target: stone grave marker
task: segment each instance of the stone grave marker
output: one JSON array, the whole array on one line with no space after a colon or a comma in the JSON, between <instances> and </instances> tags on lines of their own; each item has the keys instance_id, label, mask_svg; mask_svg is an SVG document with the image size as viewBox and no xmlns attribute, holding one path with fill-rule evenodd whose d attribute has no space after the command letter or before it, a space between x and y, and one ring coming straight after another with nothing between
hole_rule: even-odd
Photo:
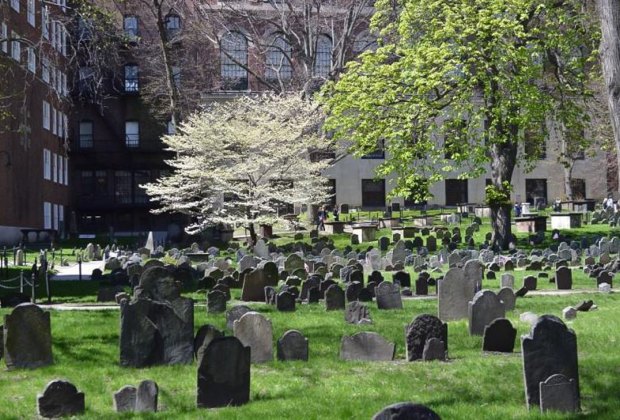
<instances>
[{"instance_id":1,"label":"stone grave marker","mask_svg":"<svg viewBox=\"0 0 620 420\"><path fill-rule=\"evenodd\" d=\"M357 301L353 301L348 304L345 311L345 322L353 324L367 324L372 322L371 319L369 310L367 306Z\"/></svg>"},{"instance_id":2,"label":"stone grave marker","mask_svg":"<svg viewBox=\"0 0 620 420\"><path fill-rule=\"evenodd\" d=\"M200 360L206 348L210 343L213 339L218 338L224 336L224 334L212 325L206 324L199 328L194 339L194 354L197 360Z\"/></svg>"},{"instance_id":3,"label":"stone grave marker","mask_svg":"<svg viewBox=\"0 0 620 420\"><path fill-rule=\"evenodd\" d=\"M296 330L287 330L277 342L277 358L281 361L296 361L294 360L308 361L309 348L308 339L300 332Z\"/></svg>"},{"instance_id":4,"label":"stone grave marker","mask_svg":"<svg viewBox=\"0 0 620 420\"><path fill-rule=\"evenodd\" d=\"M226 311L226 305L227 301L225 293L219 290L211 290L207 295L207 313L221 313Z\"/></svg>"},{"instance_id":5,"label":"stone grave marker","mask_svg":"<svg viewBox=\"0 0 620 420\"><path fill-rule=\"evenodd\" d=\"M135 411L137 392L136 387L129 385L123 387L118 391L113 394L114 411L118 413L125 412L131 412Z\"/></svg>"},{"instance_id":6,"label":"stone grave marker","mask_svg":"<svg viewBox=\"0 0 620 420\"><path fill-rule=\"evenodd\" d=\"M466 281L463 269L457 268L451 268L438 283L437 287L438 301L438 313L441 320L446 321L463 319L468 317L468 302L474 297L474 285Z\"/></svg>"},{"instance_id":7,"label":"stone grave marker","mask_svg":"<svg viewBox=\"0 0 620 420\"><path fill-rule=\"evenodd\" d=\"M435 360L444 361L446 360L446 351L444 342L437 338L432 337L428 339L425 343L423 350L422 356L422 360L427 361L431 361Z\"/></svg>"},{"instance_id":8,"label":"stone grave marker","mask_svg":"<svg viewBox=\"0 0 620 420\"><path fill-rule=\"evenodd\" d=\"M555 374L540 383L539 389L540 399L540 408L542 413L549 411L556 411L564 413L575 413L579 411L579 401L576 390L575 380L567 378L564 374Z\"/></svg>"},{"instance_id":9,"label":"stone grave marker","mask_svg":"<svg viewBox=\"0 0 620 420\"><path fill-rule=\"evenodd\" d=\"M145 380L140 383L137 389L135 411L138 412L157 412L158 396L159 389L157 384L153 381L149 380Z\"/></svg>"},{"instance_id":10,"label":"stone grave marker","mask_svg":"<svg viewBox=\"0 0 620 420\"><path fill-rule=\"evenodd\" d=\"M523 287L530 291L536 290L537 286L537 278L534 276L530 276L523 277Z\"/></svg>"},{"instance_id":11,"label":"stone grave marker","mask_svg":"<svg viewBox=\"0 0 620 420\"><path fill-rule=\"evenodd\" d=\"M497 296L504 305L505 311L511 311L515 309L516 300L516 296L513 290L504 286L499 292Z\"/></svg>"},{"instance_id":12,"label":"stone grave marker","mask_svg":"<svg viewBox=\"0 0 620 420\"><path fill-rule=\"evenodd\" d=\"M440 319L432 315L427 314L423 314L418 316L406 327L405 332L406 335L405 340L407 348L407 361L413 361L423 359L423 352L426 341L432 338L436 338L443 341L446 353L448 346L447 323L443 323Z\"/></svg>"},{"instance_id":13,"label":"stone grave marker","mask_svg":"<svg viewBox=\"0 0 620 420\"><path fill-rule=\"evenodd\" d=\"M345 308L345 295L343 290L336 284L331 284L327 289L325 293L325 302L326 310L340 310Z\"/></svg>"},{"instance_id":14,"label":"stone grave marker","mask_svg":"<svg viewBox=\"0 0 620 420\"><path fill-rule=\"evenodd\" d=\"M514 289L514 282L515 280L513 275L508 273L504 273L501 277L500 282L500 288L507 288Z\"/></svg>"},{"instance_id":15,"label":"stone grave marker","mask_svg":"<svg viewBox=\"0 0 620 420\"><path fill-rule=\"evenodd\" d=\"M489 290L481 290L476 294L471 302L469 302L469 331L470 335L483 335L485 327L491 323L495 319L505 317L505 309L503 304L495 293Z\"/></svg>"},{"instance_id":16,"label":"stone grave marker","mask_svg":"<svg viewBox=\"0 0 620 420\"><path fill-rule=\"evenodd\" d=\"M3 355L8 369L25 368L31 369L53 364L50 313L44 311L36 305L31 303L23 303L16 306L11 313L4 317L3 337L4 347Z\"/></svg>"},{"instance_id":17,"label":"stone grave marker","mask_svg":"<svg viewBox=\"0 0 620 420\"><path fill-rule=\"evenodd\" d=\"M373 416L372 420L440 420L440 416L436 414L433 410L421 404L416 404L408 402L400 402L402 403L393 404L384 408Z\"/></svg>"},{"instance_id":18,"label":"stone grave marker","mask_svg":"<svg viewBox=\"0 0 620 420\"><path fill-rule=\"evenodd\" d=\"M542 315L533 326L529 335L522 336L521 340L526 398L527 405L529 409L540 405L540 384L554 374L561 374L575 381L576 406L580 407L577 343L575 333L571 330L557 317L550 315Z\"/></svg>"},{"instance_id":19,"label":"stone grave marker","mask_svg":"<svg viewBox=\"0 0 620 420\"><path fill-rule=\"evenodd\" d=\"M400 288L397 284L391 283L384 281L377 286L375 290L375 295L378 309L384 310L395 309L403 309L401 294L400 296Z\"/></svg>"},{"instance_id":20,"label":"stone grave marker","mask_svg":"<svg viewBox=\"0 0 620 420\"><path fill-rule=\"evenodd\" d=\"M345 293L347 302L351 302L356 301L359 299L359 295L362 289L363 289L363 285L359 282L355 281L356 282L349 283L346 288Z\"/></svg>"},{"instance_id":21,"label":"stone grave marker","mask_svg":"<svg viewBox=\"0 0 620 420\"><path fill-rule=\"evenodd\" d=\"M285 312L290 312L295 311L295 298L294 294L288 291L282 291L276 295L276 307L278 311Z\"/></svg>"},{"instance_id":22,"label":"stone grave marker","mask_svg":"<svg viewBox=\"0 0 620 420\"><path fill-rule=\"evenodd\" d=\"M226 326L229 330L233 330L234 321L240 319L245 313L253 311L248 306L242 305L236 305L226 312L226 318L227 322Z\"/></svg>"},{"instance_id":23,"label":"stone grave marker","mask_svg":"<svg viewBox=\"0 0 620 420\"><path fill-rule=\"evenodd\" d=\"M83 414L85 409L85 398L84 393L78 391L76 387L70 382L62 380L53 380L47 384L42 394L37 394L37 411L39 416L47 418L55 418Z\"/></svg>"},{"instance_id":24,"label":"stone grave marker","mask_svg":"<svg viewBox=\"0 0 620 420\"><path fill-rule=\"evenodd\" d=\"M555 280L556 286L558 290L568 290L572 289L572 271L567 267L563 266L556 269L555 276Z\"/></svg>"},{"instance_id":25,"label":"stone grave marker","mask_svg":"<svg viewBox=\"0 0 620 420\"><path fill-rule=\"evenodd\" d=\"M411 278L409 273L404 271L397 271L397 272L393 274L393 282L395 283L399 283L401 287L411 287Z\"/></svg>"},{"instance_id":26,"label":"stone grave marker","mask_svg":"<svg viewBox=\"0 0 620 420\"><path fill-rule=\"evenodd\" d=\"M211 408L243 405L249 401L250 391L250 373L251 351L250 347L244 347L240 340L233 336L214 339L207 348L202 358L198 361L197 386L197 407L202 408Z\"/></svg>"},{"instance_id":27,"label":"stone grave marker","mask_svg":"<svg viewBox=\"0 0 620 420\"><path fill-rule=\"evenodd\" d=\"M261 363L268 362L273 360L273 334L271 321L266 319L264 316L256 312L248 312L235 321L233 325L233 330L234 336L238 338L244 346L251 348L251 363Z\"/></svg>"},{"instance_id":28,"label":"stone grave marker","mask_svg":"<svg viewBox=\"0 0 620 420\"><path fill-rule=\"evenodd\" d=\"M360 332L351 336L344 336L341 343L340 358L344 360L384 361L389 361L393 360L395 352L395 344L387 341L379 334L372 332Z\"/></svg>"},{"instance_id":29,"label":"stone grave marker","mask_svg":"<svg viewBox=\"0 0 620 420\"><path fill-rule=\"evenodd\" d=\"M516 328L514 328L509 320L505 318L497 318L485 327L483 337L483 345L482 350L489 352L503 352L512 353L513 351L517 332Z\"/></svg>"}]
</instances>

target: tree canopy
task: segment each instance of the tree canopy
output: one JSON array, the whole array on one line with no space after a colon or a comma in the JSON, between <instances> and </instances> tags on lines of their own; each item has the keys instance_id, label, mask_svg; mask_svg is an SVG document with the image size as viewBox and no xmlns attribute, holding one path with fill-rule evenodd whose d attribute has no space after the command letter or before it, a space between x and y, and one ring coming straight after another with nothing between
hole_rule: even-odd
<instances>
[{"instance_id":1,"label":"tree canopy","mask_svg":"<svg viewBox=\"0 0 620 420\"><path fill-rule=\"evenodd\" d=\"M328 164L327 160L312 152L325 147L317 129L321 116L319 109L300 95L299 93L244 96L231 100L211 104L202 111L191 115L179 128L178 134L166 136L162 139L171 151L176 152L176 158L167 162L173 169L172 173L144 186L153 200L160 203L159 212L172 211L191 215L195 222L186 228L189 233L196 233L208 226L219 224L243 224L253 229L255 223L273 223L282 217L284 205L316 203L324 201L329 191L327 180L319 174Z\"/></svg>"},{"instance_id":2,"label":"tree canopy","mask_svg":"<svg viewBox=\"0 0 620 420\"><path fill-rule=\"evenodd\" d=\"M365 52L359 61L350 63L341 79L324 90L323 100L328 110L327 128L333 132L336 139L352 141L354 153L363 154L375 148L378 142L384 142L388 158L378 169L379 177L395 173L397 182L391 194L421 200L428 199L428 184L447 177L477 177L490 168L495 199L504 197L495 203L500 208L493 218L496 244L506 247L510 238L509 209L505 208L510 199L510 182L518 157L519 145L528 142L534 150L545 136L526 136L528 132L544 130L550 118L571 127L587 123L587 111L583 98L588 96L587 82L597 38L579 0L402 0L398 1L378 0L370 27L378 34L378 50ZM524 160L536 159L536 154L522 156Z\"/></svg>"}]
</instances>

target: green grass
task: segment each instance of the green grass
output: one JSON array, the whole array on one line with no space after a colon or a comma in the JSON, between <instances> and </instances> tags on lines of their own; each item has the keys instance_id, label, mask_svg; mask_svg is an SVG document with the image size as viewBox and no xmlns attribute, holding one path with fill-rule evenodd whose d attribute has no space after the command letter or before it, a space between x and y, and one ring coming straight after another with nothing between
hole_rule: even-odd
<instances>
[{"instance_id":1,"label":"green grass","mask_svg":"<svg viewBox=\"0 0 620 420\"><path fill-rule=\"evenodd\" d=\"M298 329L308 337L310 345L310 362L274 362L252 366L251 402L243 407L201 410L195 408L196 366L164 366L142 369L121 368L118 361L119 311L83 312L51 311L55 365L35 370L4 371L0 376L3 403L0 407L0 418L31 418L35 416L35 397L52 378L67 378L86 394L86 418L108 418L112 416L112 393L127 384L135 384L145 379L155 380L160 386L160 413L140 417L155 418L240 418L368 419L384 406L398 401L415 401L429 405L445 419L488 418L541 418L540 413L526 411L519 342L513 355L482 355L481 338L468 336L466 321L449 322L449 362L405 362L404 326L420 313L436 313L436 300L405 300L403 310L379 311L371 304L372 326L356 326L345 324L342 311L326 312L322 305L303 305L294 313L280 313L264 305L251 305L273 321L274 341L288 329ZM577 294L569 296L529 296L518 300L516 310L508 315L518 329L519 336L529 331L529 326L518 320L519 314L526 311L559 315L564 307L591 297L599 307L597 311L581 314L569 325L577 332L583 418L617 418L620 408L617 392L620 382L620 356L616 350L620 337L620 308L618 295ZM397 360L393 362L345 362L338 360L341 336L359 331L376 331L397 345ZM195 307L195 329L207 322L224 329L225 315L207 315L204 305ZM565 418L558 415L548 415L544 418Z\"/></svg>"}]
</instances>

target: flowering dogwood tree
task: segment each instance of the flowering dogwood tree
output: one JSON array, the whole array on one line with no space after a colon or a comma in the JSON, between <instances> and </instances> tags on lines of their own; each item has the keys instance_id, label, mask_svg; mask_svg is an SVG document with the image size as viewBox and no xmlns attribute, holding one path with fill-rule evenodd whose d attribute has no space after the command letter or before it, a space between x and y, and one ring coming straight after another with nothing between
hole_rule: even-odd
<instances>
[{"instance_id":1,"label":"flowering dogwood tree","mask_svg":"<svg viewBox=\"0 0 620 420\"><path fill-rule=\"evenodd\" d=\"M189 117L181 126L177 134L162 138L169 150L176 152L176 158L167 162L173 169L170 174L143 186L152 199L161 205L155 212L178 212L192 216L193 223L185 229L190 234L198 233L207 227L220 224L243 225L249 229L253 244L256 240L255 224L272 224L280 219L285 205L323 202L330 195L327 179L321 176L321 171L327 167L329 155L324 153L327 144L318 131L322 117L319 108L298 94L264 94L253 96L244 96L228 101L216 102Z\"/></svg>"}]
</instances>

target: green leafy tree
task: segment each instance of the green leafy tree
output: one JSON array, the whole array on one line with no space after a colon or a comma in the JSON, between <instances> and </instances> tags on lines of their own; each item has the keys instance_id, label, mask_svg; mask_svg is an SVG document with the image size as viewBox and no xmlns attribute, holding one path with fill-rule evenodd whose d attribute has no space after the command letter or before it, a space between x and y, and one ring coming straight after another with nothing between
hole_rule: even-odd
<instances>
[{"instance_id":1,"label":"green leafy tree","mask_svg":"<svg viewBox=\"0 0 620 420\"><path fill-rule=\"evenodd\" d=\"M378 0L371 26L378 35L379 48L374 52L366 52L359 61L351 63L342 79L323 90L323 99L328 111L327 128L333 131L336 139L351 141L353 151L362 154L375 147L378 141L385 141L387 160L378 170L378 175L396 174L396 185L391 194L404 197L415 191L422 200L429 190L414 187L426 182L434 182L457 175L462 178L479 176L490 168L494 192L505 193L517 163L519 146L527 142L525 133L542 127L549 118L556 118L570 126L576 121L587 121L583 98L589 94L586 82L591 65L590 56L597 39L579 0L396 0ZM492 206L494 242L503 248L507 247L511 238L509 205L502 202ZM534 160L537 156L526 156L525 160Z\"/></svg>"}]
</instances>

